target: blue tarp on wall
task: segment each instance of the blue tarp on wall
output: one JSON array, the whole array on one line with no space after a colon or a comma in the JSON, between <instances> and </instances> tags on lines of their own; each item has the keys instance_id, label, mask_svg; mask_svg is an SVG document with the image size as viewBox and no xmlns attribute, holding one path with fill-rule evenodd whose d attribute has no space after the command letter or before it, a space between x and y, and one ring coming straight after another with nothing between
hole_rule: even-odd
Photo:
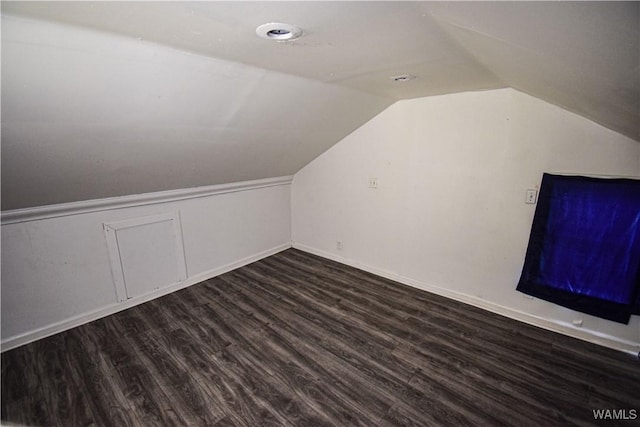
<instances>
[{"instance_id":1,"label":"blue tarp on wall","mask_svg":"<svg viewBox=\"0 0 640 427\"><path fill-rule=\"evenodd\" d=\"M622 323L628 323L631 314L640 314L640 180L628 179L612 179L544 174L522 274L516 290L579 311Z\"/></svg>"}]
</instances>

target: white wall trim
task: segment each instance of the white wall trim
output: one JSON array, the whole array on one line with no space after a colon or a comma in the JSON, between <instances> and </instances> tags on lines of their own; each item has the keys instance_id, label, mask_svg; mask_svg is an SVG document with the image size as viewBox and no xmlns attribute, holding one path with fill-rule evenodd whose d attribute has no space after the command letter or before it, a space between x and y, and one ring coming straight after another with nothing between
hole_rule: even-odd
<instances>
[{"instance_id":1,"label":"white wall trim","mask_svg":"<svg viewBox=\"0 0 640 427\"><path fill-rule=\"evenodd\" d=\"M429 292L474 306L516 320L551 331L620 351L635 355L640 353L640 343L624 340L597 332L583 329L577 329L568 323L553 321L491 302L477 297L444 288L431 284L413 279L368 265L299 243L293 242L291 247L303 251L369 272L388 279Z\"/></svg>"},{"instance_id":2,"label":"white wall trim","mask_svg":"<svg viewBox=\"0 0 640 427\"><path fill-rule=\"evenodd\" d=\"M8 338L0 343L1 351L4 352L29 343L90 322L113 314L182 289L204 281L267 257L290 248L291 244L287 243L272 248L199 274L180 282L151 293L127 300L121 303L115 303L90 312L75 316L64 320L32 331Z\"/></svg>"},{"instance_id":3,"label":"white wall trim","mask_svg":"<svg viewBox=\"0 0 640 427\"><path fill-rule=\"evenodd\" d=\"M94 212L164 203L188 199L200 198L227 193L250 190L261 188L291 184L293 176L284 176L280 177L207 186L132 195L66 203L13 210L0 212L0 225L47 219Z\"/></svg>"}]
</instances>

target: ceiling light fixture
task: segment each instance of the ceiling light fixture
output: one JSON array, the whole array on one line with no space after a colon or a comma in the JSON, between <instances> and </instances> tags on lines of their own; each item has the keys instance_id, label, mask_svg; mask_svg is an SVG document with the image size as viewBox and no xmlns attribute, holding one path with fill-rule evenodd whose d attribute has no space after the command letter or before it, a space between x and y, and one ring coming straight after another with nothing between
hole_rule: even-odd
<instances>
[{"instance_id":1,"label":"ceiling light fixture","mask_svg":"<svg viewBox=\"0 0 640 427\"><path fill-rule=\"evenodd\" d=\"M256 32L257 35L263 38L278 41L287 41L294 40L302 36L303 32L300 28L289 24L281 23L267 23L257 27Z\"/></svg>"},{"instance_id":2,"label":"ceiling light fixture","mask_svg":"<svg viewBox=\"0 0 640 427\"><path fill-rule=\"evenodd\" d=\"M394 81L395 82L406 82L412 80L416 78L416 76L408 74L402 74L404 75L399 75L390 77L390 79Z\"/></svg>"}]
</instances>

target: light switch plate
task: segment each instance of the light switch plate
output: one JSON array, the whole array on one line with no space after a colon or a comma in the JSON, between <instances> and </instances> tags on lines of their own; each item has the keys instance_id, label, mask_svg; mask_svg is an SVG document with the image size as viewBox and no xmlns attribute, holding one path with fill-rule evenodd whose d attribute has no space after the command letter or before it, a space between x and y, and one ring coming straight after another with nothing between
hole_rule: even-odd
<instances>
[{"instance_id":1,"label":"light switch plate","mask_svg":"<svg viewBox=\"0 0 640 427\"><path fill-rule=\"evenodd\" d=\"M528 189L526 192L526 196L525 203L530 204L535 204L537 200L537 190L533 189Z\"/></svg>"}]
</instances>

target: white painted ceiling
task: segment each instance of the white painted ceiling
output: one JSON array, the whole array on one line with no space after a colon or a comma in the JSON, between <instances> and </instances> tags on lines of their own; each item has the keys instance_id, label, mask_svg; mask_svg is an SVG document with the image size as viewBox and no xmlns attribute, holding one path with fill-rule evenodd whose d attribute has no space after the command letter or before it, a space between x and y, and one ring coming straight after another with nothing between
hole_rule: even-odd
<instances>
[{"instance_id":1,"label":"white painted ceiling","mask_svg":"<svg viewBox=\"0 0 640 427\"><path fill-rule=\"evenodd\" d=\"M2 2L3 209L291 174L396 100L464 91L511 87L562 107L640 141L640 3L634 2L148 2ZM296 41L276 42L256 37L255 27L266 22L284 22L300 26L305 35ZM35 162L44 170L26 178L25 165ZM398 84L389 77L401 74L414 74L416 79ZM153 94L171 99L171 103L156 100L149 102ZM66 190L53 190L42 182L51 182Z\"/></svg>"}]
</instances>

